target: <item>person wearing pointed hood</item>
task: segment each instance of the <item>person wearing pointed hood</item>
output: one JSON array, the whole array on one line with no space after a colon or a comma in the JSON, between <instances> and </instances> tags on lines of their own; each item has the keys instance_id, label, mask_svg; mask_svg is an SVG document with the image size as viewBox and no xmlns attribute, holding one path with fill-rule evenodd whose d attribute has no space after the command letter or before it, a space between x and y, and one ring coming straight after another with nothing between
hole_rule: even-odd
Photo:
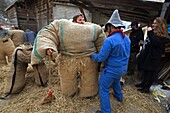
<instances>
[{"instance_id":1,"label":"person wearing pointed hood","mask_svg":"<svg viewBox=\"0 0 170 113\"><path fill-rule=\"evenodd\" d=\"M127 71L128 66L128 62L130 55L130 40L128 36L124 34L122 30L121 31L121 27L124 27L122 20L120 18L118 10L115 10L112 15L108 22L105 25L106 30L109 34L107 38L104 41L99 53L97 54L92 54L91 57L95 62L104 62L104 64L101 75L100 76L99 83L99 87L100 103L101 111L96 111L96 113L101 113L99 112L106 113L111 113L110 98L109 93L110 87L112 87L114 92L114 98L115 96L117 100L121 102L123 101L123 94L121 90L120 79Z\"/></svg>"}]
</instances>

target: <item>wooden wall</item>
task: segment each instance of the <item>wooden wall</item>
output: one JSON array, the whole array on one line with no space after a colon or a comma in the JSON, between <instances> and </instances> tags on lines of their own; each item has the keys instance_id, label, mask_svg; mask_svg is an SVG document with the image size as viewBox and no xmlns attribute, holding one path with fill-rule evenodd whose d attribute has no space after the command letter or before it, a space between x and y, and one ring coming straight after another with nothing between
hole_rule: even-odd
<instances>
[{"instance_id":1,"label":"wooden wall","mask_svg":"<svg viewBox=\"0 0 170 113\"><path fill-rule=\"evenodd\" d=\"M53 21L53 17L52 13L53 9L52 1L50 0L36 0L36 5L35 9L37 22L37 30L39 30L43 28L43 27L47 25L52 21Z\"/></svg>"},{"instance_id":2,"label":"wooden wall","mask_svg":"<svg viewBox=\"0 0 170 113\"><path fill-rule=\"evenodd\" d=\"M14 6L7 10L7 16L10 21L11 25L17 26L18 28L18 23L16 9L15 4Z\"/></svg>"},{"instance_id":3,"label":"wooden wall","mask_svg":"<svg viewBox=\"0 0 170 113\"><path fill-rule=\"evenodd\" d=\"M9 21L10 19L11 25L13 25L19 27L19 29L25 30L29 28L30 29L36 32L37 30L37 24L35 11L34 0L28 0L28 2L19 2L19 3L17 2L14 4L8 9L7 10L7 14Z\"/></svg>"}]
</instances>

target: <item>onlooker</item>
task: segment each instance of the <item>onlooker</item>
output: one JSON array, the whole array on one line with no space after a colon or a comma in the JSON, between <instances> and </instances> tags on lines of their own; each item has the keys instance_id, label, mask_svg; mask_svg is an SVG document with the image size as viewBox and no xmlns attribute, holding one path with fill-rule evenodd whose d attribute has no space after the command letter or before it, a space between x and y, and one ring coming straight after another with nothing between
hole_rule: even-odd
<instances>
[{"instance_id":1,"label":"onlooker","mask_svg":"<svg viewBox=\"0 0 170 113\"><path fill-rule=\"evenodd\" d=\"M158 68L161 60L161 56L164 51L164 45L166 42L166 38L168 37L168 33L167 24L165 20L166 19L160 18L162 17L157 17L153 22L152 27L148 27L148 36L144 42L143 48L138 57L138 66L143 72L143 81L139 84L136 85L136 87L141 87L141 89L139 89L140 92L145 93L149 93L149 89L150 87L153 83L158 81Z\"/></svg>"},{"instance_id":2,"label":"onlooker","mask_svg":"<svg viewBox=\"0 0 170 113\"><path fill-rule=\"evenodd\" d=\"M34 41L36 37L36 33L35 32L30 30L31 29L26 29L24 35L24 42L28 44L34 45Z\"/></svg>"},{"instance_id":3,"label":"onlooker","mask_svg":"<svg viewBox=\"0 0 170 113\"><path fill-rule=\"evenodd\" d=\"M84 22L84 18L83 14L77 14L79 15L75 15L73 18L73 22L80 24L84 24L85 20Z\"/></svg>"},{"instance_id":4,"label":"onlooker","mask_svg":"<svg viewBox=\"0 0 170 113\"><path fill-rule=\"evenodd\" d=\"M108 38L106 38L99 53L97 54L92 54L91 56L92 60L96 61L97 62L104 62L104 66L101 73L99 81L99 87L100 101L101 111L96 111L96 113L102 112L103 113L111 113L110 100L109 92L110 88L111 87L112 87L114 92L114 96L121 102L123 101L123 94L121 90L120 79L126 72L128 67L128 61L130 54L130 41L129 37L125 35L121 29L124 25L120 18L118 11L119 10L115 10L112 15L108 22L107 22L105 26L108 33L109 33Z\"/></svg>"},{"instance_id":5,"label":"onlooker","mask_svg":"<svg viewBox=\"0 0 170 113\"><path fill-rule=\"evenodd\" d=\"M11 39L8 37L11 35L11 31L10 33L7 29L4 28L2 23L0 23L0 67L3 66L3 65L9 63L7 62L11 62L12 58L12 54L14 49L15 48L13 43ZM8 57L8 60L6 60L6 57Z\"/></svg>"},{"instance_id":6,"label":"onlooker","mask_svg":"<svg viewBox=\"0 0 170 113\"><path fill-rule=\"evenodd\" d=\"M131 50L128 68L128 73L126 74L131 75L133 75L136 67L136 62L137 64L136 59L136 55L139 53L140 47L143 43L144 39L144 34L141 28L139 27L138 26L139 22L138 24L138 21L133 21L131 24L132 32L131 32L129 37L131 41Z\"/></svg>"}]
</instances>

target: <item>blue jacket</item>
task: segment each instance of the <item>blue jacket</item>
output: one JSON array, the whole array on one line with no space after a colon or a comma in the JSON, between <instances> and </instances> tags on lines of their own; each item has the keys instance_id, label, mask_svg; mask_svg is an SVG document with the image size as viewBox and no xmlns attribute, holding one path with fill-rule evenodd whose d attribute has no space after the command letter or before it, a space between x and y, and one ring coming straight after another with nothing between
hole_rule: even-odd
<instances>
[{"instance_id":1,"label":"blue jacket","mask_svg":"<svg viewBox=\"0 0 170 113\"><path fill-rule=\"evenodd\" d=\"M111 35L104 41L101 49L99 53L91 55L92 60L96 61L97 62L104 62L103 72L104 71L111 73L118 79L126 73L128 65L128 61L130 56L130 40L128 36L123 37L122 33L120 32L115 32L115 33Z\"/></svg>"},{"instance_id":2,"label":"blue jacket","mask_svg":"<svg viewBox=\"0 0 170 113\"><path fill-rule=\"evenodd\" d=\"M29 31L31 30L27 29L24 34L24 42L25 42L32 45L34 44L34 41L36 37L36 33L33 31Z\"/></svg>"}]
</instances>

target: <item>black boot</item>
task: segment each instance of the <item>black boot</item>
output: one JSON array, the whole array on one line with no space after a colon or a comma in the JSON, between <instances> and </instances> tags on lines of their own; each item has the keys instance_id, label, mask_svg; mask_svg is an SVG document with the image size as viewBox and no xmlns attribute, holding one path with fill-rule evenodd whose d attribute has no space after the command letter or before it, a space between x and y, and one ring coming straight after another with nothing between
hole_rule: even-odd
<instances>
[{"instance_id":1,"label":"black boot","mask_svg":"<svg viewBox=\"0 0 170 113\"><path fill-rule=\"evenodd\" d=\"M147 87L140 89L137 90L140 91L142 93L150 93L149 88Z\"/></svg>"},{"instance_id":2,"label":"black boot","mask_svg":"<svg viewBox=\"0 0 170 113\"><path fill-rule=\"evenodd\" d=\"M142 87L140 88L144 87L144 84L143 83L139 83L141 84L136 84L135 87Z\"/></svg>"},{"instance_id":3,"label":"black boot","mask_svg":"<svg viewBox=\"0 0 170 113\"><path fill-rule=\"evenodd\" d=\"M98 110L94 113L103 113L99 110Z\"/></svg>"}]
</instances>

